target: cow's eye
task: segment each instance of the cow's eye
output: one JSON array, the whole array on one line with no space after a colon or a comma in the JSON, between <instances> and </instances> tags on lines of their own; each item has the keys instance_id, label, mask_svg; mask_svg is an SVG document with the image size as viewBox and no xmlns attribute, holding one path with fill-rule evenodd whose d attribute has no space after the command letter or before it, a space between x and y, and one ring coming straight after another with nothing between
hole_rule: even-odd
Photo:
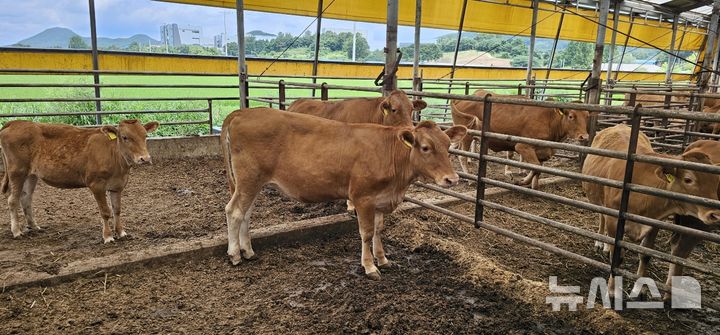
<instances>
[{"instance_id":1,"label":"cow's eye","mask_svg":"<svg viewBox=\"0 0 720 335\"><path fill-rule=\"evenodd\" d=\"M428 153L430 150L429 146L423 146L422 145L421 150L423 153Z\"/></svg>"},{"instance_id":2,"label":"cow's eye","mask_svg":"<svg viewBox=\"0 0 720 335\"><path fill-rule=\"evenodd\" d=\"M393 107L392 111L393 113L397 112L397 109L394 109Z\"/></svg>"},{"instance_id":3,"label":"cow's eye","mask_svg":"<svg viewBox=\"0 0 720 335\"><path fill-rule=\"evenodd\" d=\"M124 141L128 141L128 137L123 135L122 137L121 135L122 140Z\"/></svg>"},{"instance_id":4,"label":"cow's eye","mask_svg":"<svg viewBox=\"0 0 720 335\"><path fill-rule=\"evenodd\" d=\"M573 115L569 115L569 119L572 120L574 119L574 116Z\"/></svg>"},{"instance_id":5,"label":"cow's eye","mask_svg":"<svg viewBox=\"0 0 720 335\"><path fill-rule=\"evenodd\" d=\"M686 184L692 184L693 180L690 178L687 177L683 179L683 182Z\"/></svg>"}]
</instances>

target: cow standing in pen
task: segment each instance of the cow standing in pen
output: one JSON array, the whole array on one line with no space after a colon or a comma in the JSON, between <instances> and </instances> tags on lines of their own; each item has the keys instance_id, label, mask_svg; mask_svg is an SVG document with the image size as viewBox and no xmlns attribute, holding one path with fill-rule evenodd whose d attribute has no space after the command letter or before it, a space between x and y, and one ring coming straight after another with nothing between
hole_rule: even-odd
<instances>
[{"instance_id":1,"label":"cow standing in pen","mask_svg":"<svg viewBox=\"0 0 720 335\"><path fill-rule=\"evenodd\" d=\"M674 192L692 195L717 200L720 183L720 176L691 170L641 162L634 163L632 183ZM713 209L685 202L633 192L629 199L627 212L659 220L663 220L674 214L700 218L705 225L717 225L720 221L720 210ZM620 181L624 179L626 160L594 155L588 155L583 165L582 173L591 176ZM617 125L598 132L591 147L622 152L627 152L630 141L631 129L625 125ZM614 209L620 209L622 189L583 181L582 186L589 201L594 204ZM636 150L637 154L705 164L713 164L708 155L699 150L689 150L681 156L673 156L655 153L647 136L640 131ZM624 237L634 242L640 242L643 247L653 248L659 228L633 222L628 220L625 225ZM618 218L600 213L598 233L615 238ZM671 254L686 258L692 247L684 246L675 239L671 244ZM637 275L641 277L645 276L650 259L649 255L641 255ZM610 253L610 260L615 246L596 241L596 246ZM677 266L671 265L667 281L669 286L672 282L672 277L676 272ZM609 287L614 288L614 278L611 274L608 283Z\"/></svg>"},{"instance_id":2,"label":"cow standing in pen","mask_svg":"<svg viewBox=\"0 0 720 335\"><path fill-rule=\"evenodd\" d=\"M252 259L254 255L249 234L249 221L257 195L265 184L271 184L292 198L305 202L320 202L341 199L352 200L356 207L362 246L362 265L367 276L373 279L380 279L380 273L373 261L373 255L381 269L391 264L385 255L381 239L384 223L384 215L390 213L403 201L403 197L410 184L419 177L425 177L444 187L457 184L459 178L453 169L449 159L448 149L451 143L460 141L466 132L465 126L454 126L443 132L431 121L420 122L416 127L389 127L371 124L351 124L295 113L289 113L267 108L254 108L234 111L224 121L221 134L221 144L224 154L232 197L226 207L228 230L228 254L232 263L237 265L243 258Z\"/></svg>"},{"instance_id":3,"label":"cow standing in pen","mask_svg":"<svg viewBox=\"0 0 720 335\"><path fill-rule=\"evenodd\" d=\"M321 101L310 99L298 99L289 106L288 111L316 116L333 120L350 123L367 123L380 124L388 126L412 126L412 112L424 109L428 105L422 100L416 100L410 101L405 93L400 90L393 90L388 97L368 98L355 98L338 101ZM352 213L355 209L352 201L347 200L347 210Z\"/></svg>"},{"instance_id":4,"label":"cow standing in pen","mask_svg":"<svg viewBox=\"0 0 720 335\"><path fill-rule=\"evenodd\" d=\"M127 183L130 169L135 165L150 164L151 160L146 144L147 133L156 130L159 123L153 122L143 125L137 120L124 120L116 127L112 126L90 129L58 124L46 124L27 121L13 121L6 123L0 131L0 146L2 150L5 174L2 184L2 192L8 195L8 202L11 219L11 230L14 237L20 236L30 228L40 229L33 216L32 198L38 178L51 186L59 188L89 188L98 204L102 221L104 243L114 241L114 236L121 238L127 235L120 220L121 194ZM19 222L19 210L21 206L25 217L26 227ZM109 195L112 209L107 205L107 195Z\"/></svg>"},{"instance_id":5,"label":"cow standing in pen","mask_svg":"<svg viewBox=\"0 0 720 335\"><path fill-rule=\"evenodd\" d=\"M586 111L544 107L493 103L491 113L490 132L557 142L562 141L568 138L581 141L588 140L587 124L590 113ZM488 139L489 149L498 152L505 151L519 153L524 162L532 164L541 165L543 161L551 158L554 153L554 149L522 143L517 143L494 139ZM454 125L465 125L472 130L481 130L484 106L482 102L459 100L452 100L451 105L452 116ZM529 185L535 190L538 186L540 172L532 171L517 184L522 185ZM473 137L467 135L461 142L461 150L469 151ZM465 160L460 159L461 166L464 172L468 172ZM479 90L473 94L479 96L484 96L490 92Z\"/></svg>"}]
</instances>

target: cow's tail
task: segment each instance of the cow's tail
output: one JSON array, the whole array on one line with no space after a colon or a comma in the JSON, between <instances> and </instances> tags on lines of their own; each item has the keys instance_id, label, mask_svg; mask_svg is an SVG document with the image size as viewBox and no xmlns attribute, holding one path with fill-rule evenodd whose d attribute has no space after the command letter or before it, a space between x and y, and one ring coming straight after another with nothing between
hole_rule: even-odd
<instances>
[{"instance_id":1,"label":"cow's tail","mask_svg":"<svg viewBox=\"0 0 720 335\"><path fill-rule=\"evenodd\" d=\"M479 118L472 114L466 113L460 110L459 106L457 104L456 100L451 100L451 113L465 120L470 119L470 120L465 126L471 129L477 129L481 126L481 122Z\"/></svg>"},{"instance_id":2,"label":"cow's tail","mask_svg":"<svg viewBox=\"0 0 720 335\"><path fill-rule=\"evenodd\" d=\"M235 193L235 186L234 171L232 162L230 140L229 122L227 126L223 128L223 133L220 139L221 143L221 147L223 151L223 155L226 163L226 171L228 180L228 184L231 195Z\"/></svg>"},{"instance_id":3,"label":"cow's tail","mask_svg":"<svg viewBox=\"0 0 720 335\"><path fill-rule=\"evenodd\" d=\"M4 194L7 194L9 191L9 177L7 171L8 168L7 159L5 155L5 151L3 150L2 149L2 145L0 142L0 150L2 150L2 154L3 166L4 169L2 183L0 187L0 191Z\"/></svg>"}]
</instances>

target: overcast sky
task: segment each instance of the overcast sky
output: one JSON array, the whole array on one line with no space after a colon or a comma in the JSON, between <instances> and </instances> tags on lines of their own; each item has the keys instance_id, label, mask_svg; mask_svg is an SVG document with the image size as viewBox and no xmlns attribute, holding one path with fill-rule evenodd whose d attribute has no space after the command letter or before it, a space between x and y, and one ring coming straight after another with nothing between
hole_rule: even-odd
<instances>
[{"instance_id":1,"label":"overcast sky","mask_svg":"<svg viewBox=\"0 0 720 335\"><path fill-rule=\"evenodd\" d=\"M160 25L167 23L202 26L204 37L209 39L227 29L229 35L235 35L236 27L234 10L160 2L147 0L96 0L97 23L98 35L102 37L127 37L137 34L145 34L155 39L160 40ZM90 36L87 0L0 0L0 45L12 44L52 27L64 27L69 28L82 36ZM314 18L245 11L246 31L261 30L272 33L287 32L297 35L312 22ZM372 49L383 48L385 41L385 26L380 24L356 23L356 30L366 34ZM353 22L323 19L323 28L353 30ZM422 29L422 42L434 41L438 36L451 32L437 29ZM413 27L399 27L399 43L413 43ZM315 33L314 23L308 30Z\"/></svg>"}]
</instances>

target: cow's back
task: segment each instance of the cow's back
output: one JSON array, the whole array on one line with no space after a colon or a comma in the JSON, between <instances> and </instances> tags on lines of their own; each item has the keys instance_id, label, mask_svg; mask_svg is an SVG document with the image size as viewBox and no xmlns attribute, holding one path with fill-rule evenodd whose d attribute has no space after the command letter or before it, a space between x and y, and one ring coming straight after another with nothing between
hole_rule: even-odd
<instances>
[{"instance_id":1,"label":"cow's back","mask_svg":"<svg viewBox=\"0 0 720 335\"><path fill-rule=\"evenodd\" d=\"M383 98L354 98L338 101L320 101L308 99L302 99L298 100L291 105L288 111L293 112L311 115L337 121L351 123L371 123L382 124L383 120L380 107Z\"/></svg>"},{"instance_id":2,"label":"cow's back","mask_svg":"<svg viewBox=\"0 0 720 335\"><path fill-rule=\"evenodd\" d=\"M17 169L35 174L50 185L63 188L84 187L88 169L100 174L112 173L112 157L114 141L109 139L98 129L86 129L60 124L46 124L27 121L14 121L6 124L0 131L0 145L9 165L8 169Z\"/></svg>"}]
</instances>

